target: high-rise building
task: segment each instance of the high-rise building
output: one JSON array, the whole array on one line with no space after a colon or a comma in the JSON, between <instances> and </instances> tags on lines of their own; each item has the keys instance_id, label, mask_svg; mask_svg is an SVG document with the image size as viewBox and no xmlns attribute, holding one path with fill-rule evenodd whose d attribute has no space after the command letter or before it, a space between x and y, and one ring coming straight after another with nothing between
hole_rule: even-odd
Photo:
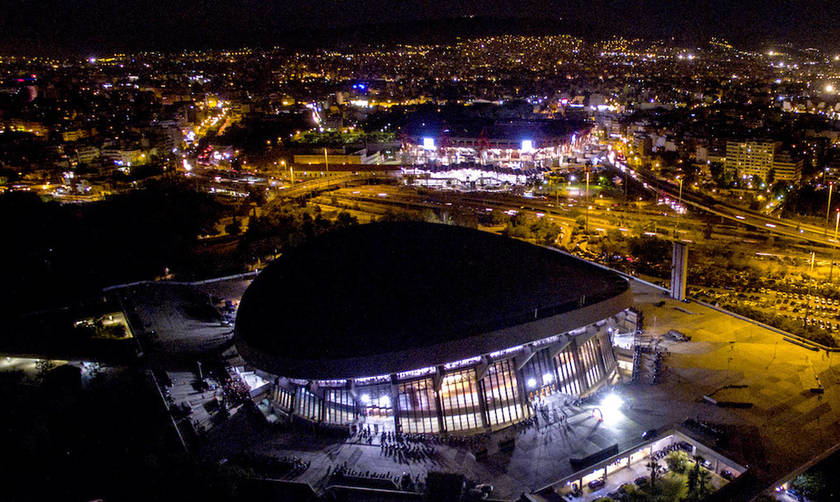
<instances>
[{"instance_id":1,"label":"high-rise building","mask_svg":"<svg viewBox=\"0 0 840 502\"><path fill-rule=\"evenodd\" d=\"M734 170L739 178L750 178L755 175L766 181L769 172L774 166L774 158L782 142L765 140L750 140L748 141L727 141L725 168Z\"/></svg>"},{"instance_id":2,"label":"high-rise building","mask_svg":"<svg viewBox=\"0 0 840 502\"><path fill-rule=\"evenodd\" d=\"M804 166L804 159L793 157L790 152L784 151L775 153L773 163L774 181L789 181L795 184L799 182L801 178L802 170Z\"/></svg>"}]
</instances>

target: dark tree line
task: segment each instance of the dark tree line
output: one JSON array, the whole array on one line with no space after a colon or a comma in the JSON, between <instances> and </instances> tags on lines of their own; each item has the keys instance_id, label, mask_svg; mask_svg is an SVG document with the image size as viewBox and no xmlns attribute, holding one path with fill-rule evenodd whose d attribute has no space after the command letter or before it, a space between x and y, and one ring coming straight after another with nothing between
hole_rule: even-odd
<instances>
[{"instance_id":1,"label":"dark tree line","mask_svg":"<svg viewBox=\"0 0 840 502\"><path fill-rule=\"evenodd\" d=\"M0 415L0 439L8 456L15 461L5 463L4 472L3 499L9 501L38 500L91 500L96 499L133 501L168 500L252 500L243 491L245 482L253 474L238 468L201 462L183 452L157 395L141 371L129 369L93 377L90 385L82 387L78 368L67 366L55 368L45 364L40 370L38 385L23 382L20 374L7 374L0 381L0 398L5 404L4 413Z\"/></svg>"},{"instance_id":2,"label":"dark tree line","mask_svg":"<svg viewBox=\"0 0 840 502\"><path fill-rule=\"evenodd\" d=\"M291 246L295 246L324 233L331 230L345 228L358 223L357 219L344 211L340 212L333 221L322 214L318 206L308 207L282 206L261 216L251 218L246 232L242 237L240 244L242 251L255 258L273 255Z\"/></svg>"},{"instance_id":3,"label":"dark tree line","mask_svg":"<svg viewBox=\"0 0 840 502\"><path fill-rule=\"evenodd\" d=\"M188 266L190 253L197 236L211 230L222 208L206 194L197 193L179 184L170 182L151 183L147 188L86 205L74 205L43 201L34 194L16 192L0 195L0 213L4 218L6 239L0 251L5 268L0 280L3 296L2 309L16 313L47 308L89 295L110 284L150 278Z\"/></svg>"}]
</instances>

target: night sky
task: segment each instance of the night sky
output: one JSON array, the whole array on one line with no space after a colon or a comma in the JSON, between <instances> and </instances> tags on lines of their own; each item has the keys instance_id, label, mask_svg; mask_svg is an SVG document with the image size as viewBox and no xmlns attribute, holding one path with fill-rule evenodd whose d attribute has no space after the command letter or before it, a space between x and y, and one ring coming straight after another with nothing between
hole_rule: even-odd
<instances>
[{"instance_id":1,"label":"night sky","mask_svg":"<svg viewBox=\"0 0 840 502\"><path fill-rule=\"evenodd\" d=\"M605 38L613 34L654 38L675 38L677 42L698 43L712 36L722 36L740 44L757 46L772 42L791 42L840 51L840 2L833 0L749 1L727 0L551 0L486 0L334 0L96 0L5 0L0 11L0 33L4 33L0 47L4 52L47 51L102 52L111 49L170 49L285 44L304 45L308 42L379 41L402 37L434 37L454 34L451 23L429 21L475 15L485 18L457 24L468 36L504 31L506 18L521 18L510 25L510 31L530 33L554 32ZM378 27L382 23L412 23L396 27Z\"/></svg>"}]
</instances>

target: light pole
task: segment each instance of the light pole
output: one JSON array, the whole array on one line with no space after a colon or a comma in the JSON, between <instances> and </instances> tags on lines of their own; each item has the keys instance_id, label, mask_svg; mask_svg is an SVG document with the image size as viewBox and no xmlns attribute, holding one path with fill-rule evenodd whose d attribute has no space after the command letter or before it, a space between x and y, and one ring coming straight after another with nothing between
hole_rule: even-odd
<instances>
[{"instance_id":1,"label":"light pole","mask_svg":"<svg viewBox=\"0 0 840 502\"><path fill-rule=\"evenodd\" d=\"M677 178L679 183L678 202L677 212L676 219L674 227L674 238L677 239L678 237L678 227L680 216L681 202L681 198L683 183L683 178Z\"/></svg>"},{"instance_id":2,"label":"light pole","mask_svg":"<svg viewBox=\"0 0 840 502\"><path fill-rule=\"evenodd\" d=\"M834 253L832 253L830 271L829 279L828 280L831 284L832 279L834 264L836 259L838 243L837 244L838 232L838 227L840 227L840 208L836 212L836 216L834 238Z\"/></svg>"},{"instance_id":3,"label":"light pole","mask_svg":"<svg viewBox=\"0 0 840 502\"><path fill-rule=\"evenodd\" d=\"M589 168L587 168L586 173L586 187L585 198L588 203L589 197L589 191L590 173Z\"/></svg>"},{"instance_id":4,"label":"light pole","mask_svg":"<svg viewBox=\"0 0 840 502\"><path fill-rule=\"evenodd\" d=\"M827 231L829 220L830 211L831 205L831 199L833 188L833 182L832 182L830 183L829 184L829 189L828 202L826 212L826 217L824 237L827 236Z\"/></svg>"},{"instance_id":5,"label":"light pole","mask_svg":"<svg viewBox=\"0 0 840 502\"><path fill-rule=\"evenodd\" d=\"M624 191L625 201L627 200L628 190L628 176L629 166L625 164L624 169Z\"/></svg>"},{"instance_id":6,"label":"light pole","mask_svg":"<svg viewBox=\"0 0 840 502\"><path fill-rule=\"evenodd\" d=\"M681 207L681 198L683 183L683 178L677 178L679 183L678 202L678 203Z\"/></svg>"},{"instance_id":7,"label":"light pole","mask_svg":"<svg viewBox=\"0 0 840 502\"><path fill-rule=\"evenodd\" d=\"M588 225L589 203L589 189L590 173L590 169L591 168L587 167L586 172L586 181L585 204L585 209L586 213L585 214L585 229L587 236L587 243L589 238Z\"/></svg>"}]
</instances>

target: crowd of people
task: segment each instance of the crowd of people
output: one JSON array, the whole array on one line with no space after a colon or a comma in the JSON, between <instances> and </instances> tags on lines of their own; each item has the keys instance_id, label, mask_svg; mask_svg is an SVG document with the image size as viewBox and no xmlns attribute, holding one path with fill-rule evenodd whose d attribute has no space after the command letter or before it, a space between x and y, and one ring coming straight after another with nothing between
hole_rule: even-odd
<instances>
[{"instance_id":1,"label":"crowd of people","mask_svg":"<svg viewBox=\"0 0 840 502\"><path fill-rule=\"evenodd\" d=\"M356 470L349 467L346 462L336 467L329 465L326 475L328 485L343 484L373 488L377 488L400 489L406 491L423 491L424 487L424 481L419 473L413 477L409 474L405 472L398 474L391 472L379 472L368 470Z\"/></svg>"},{"instance_id":2,"label":"crowd of people","mask_svg":"<svg viewBox=\"0 0 840 502\"><path fill-rule=\"evenodd\" d=\"M397 463L405 463L433 461L438 454L434 445L435 438L417 434L406 434L390 432L382 432L380 435L380 447L381 455L393 458Z\"/></svg>"},{"instance_id":3,"label":"crowd of people","mask_svg":"<svg viewBox=\"0 0 840 502\"><path fill-rule=\"evenodd\" d=\"M533 428L540 429L554 425L560 425L564 427L570 427L568 423L568 419L579 411L583 403L591 400L589 399L582 400L581 398L565 396L562 400L558 399L549 400L545 399L536 399L531 403L534 413L531 417L516 424L516 430L519 434L523 434Z\"/></svg>"},{"instance_id":4,"label":"crowd of people","mask_svg":"<svg viewBox=\"0 0 840 502\"><path fill-rule=\"evenodd\" d=\"M352 443L373 445L378 437L380 446L384 448L406 444L427 447L432 447L436 445L443 445L455 448L472 449L491 438L489 434L475 434L468 436L464 436L448 434L424 433L407 433L387 431L376 426L372 429L370 424L355 425L348 438L348 442Z\"/></svg>"},{"instance_id":5,"label":"crowd of people","mask_svg":"<svg viewBox=\"0 0 840 502\"><path fill-rule=\"evenodd\" d=\"M653 374L651 383L656 384L660 383L661 379L662 372L664 367L663 363L664 355L662 351L657 351L654 358L653 367Z\"/></svg>"},{"instance_id":6,"label":"crowd of people","mask_svg":"<svg viewBox=\"0 0 840 502\"><path fill-rule=\"evenodd\" d=\"M297 430L311 433L319 437L327 439L344 440L349 440L352 436L347 427L344 425L321 422L314 423L304 419L296 419L294 425Z\"/></svg>"},{"instance_id":7,"label":"crowd of people","mask_svg":"<svg viewBox=\"0 0 840 502\"><path fill-rule=\"evenodd\" d=\"M268 455L249 454L245 453L234 458L235 463L252 469L256 472L264 476L275 479L288 478L290 479L299 476L308 470L311 464L311 460L304 460L296 456L284 456L279 458Z\"/></svg>"}]
</instances>

